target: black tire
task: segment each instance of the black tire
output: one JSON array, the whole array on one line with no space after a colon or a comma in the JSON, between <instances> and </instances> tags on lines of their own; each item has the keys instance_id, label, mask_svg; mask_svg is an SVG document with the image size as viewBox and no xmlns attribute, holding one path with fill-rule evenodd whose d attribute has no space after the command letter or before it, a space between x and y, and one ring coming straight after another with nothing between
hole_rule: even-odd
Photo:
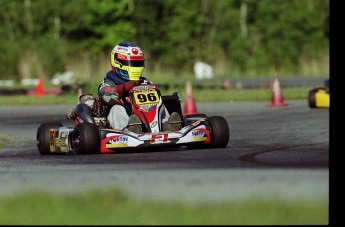
<instances>
[{"instance_id":1,"label":"black tire","mask_svg":"<svg viewBox=\"0 0 345 227\"><path fill-rule=\"evenodd\" d=\"M74 129L70 139L71 145L72 150L79 154L91 154L98 153L100 148L100 135L99 128L94 124L86 122L85 122L78 124Z\"/></svg>"},{"instance_id":2,"label":"black tire","mask_svg":"<svg viewBox=\"0 0 345 227\"><path fill-rule=\"evenodd\" d=\"M319 88L314 88L316 89L311 89L313 90L309 91L308 98L308 104L310 108L316 108L316 94L319 90Z\"/></svg>"},{"instance_id":3,"label":"black tire","mask_svg":"<svg viewBox=\"0 0 345 227\"><path fill-rule=\"evenodd\" d=\"M227 145L229 141L230 133L229 127L227 122L224 117L218 116L210 116L212 117L208 117L207 119L211 127L211 140L210 147L215 148L225 148Z\"/></svg>"},{"instance_id":4,"label":"black tire","mask_svg":"<svg viewBox=\"0 0 345 227\"><path fill-rule=\"evenodd\" d=\"M38 150L41 155L46 155L50 154L50 129L54 128L58 128L63 126L61 122L52 122L50 123L44 123L40 125L37 131L37 135L36 139Z\"/></svg>"}]
</instances>

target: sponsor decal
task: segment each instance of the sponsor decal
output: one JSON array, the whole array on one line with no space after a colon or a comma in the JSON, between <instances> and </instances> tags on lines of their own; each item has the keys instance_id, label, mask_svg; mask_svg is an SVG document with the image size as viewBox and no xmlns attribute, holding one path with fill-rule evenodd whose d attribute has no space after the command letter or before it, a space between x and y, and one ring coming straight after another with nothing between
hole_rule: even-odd
<instances>
[{"instance_id":1,"label":"sponsor decal","mask_svg":"<svg viewBox=\"0 0 345 227\"><path fill-rule=\"evenodd\" d=\"M140 105L139 107L139 111L145 112L146 113L151 111L155 108L157 104L152 104L154 105ZM154 127L153 125L152 127Z\"/></svg>"},{"instance_id":2,"label":"sponsor decal","mask_svg":"<svg viewBox=\"0 0 345 227\"><path fill-rule=\"evenodd\" d=\"M60 152L68 152L68 147L66 143L66 138L58 138L60 139L56 139L56 145L58 149L59 147Z\"/></svg>"},{"instance_id":3,"label":"sponsor decal","mask_svg":"<svg viewBox=\"0 0 345 227\"><path fill-rule=\"evenodd\" d=\"M151 128L153 128L157 126L157 121L155 121L151 124Z\"/></svg>"},{"instance_id":4,"label":"sponsor decal","mask_svg":"<svg viewBox=\"0 0 345 227\"><path fill-rule=\"evenodd\" d=\"M111 140L110 138L109 143L115 143L124 142L128 142L128 137L126 136L113 136L115 137L111 137Z\"/></svg>"},{"instance_id":5,"label":"sponsor decal","mask_svg":"<svg viewBox=\"0 0 345 227\"><path fill-rule=\"evenodd\" d=\"M100 89L103 91L109 93L114 93L116 90L116 88L108 86L104 86L106 87Z\"/></svg>"},{"instance_id":6,"label":"sponsor decal","mask_svg":"<svg viewBox=\"0 0 345 227\"><path fill-rule=\"evenodd\" d=\"M206 120L202 119L200 120L198 120L192 123L192 124L190 125L195 126L199 124L204 121Z\"/></svg>"},{"instance_id":7,"label":"sponsor decal","mask_svg":"<svg viewBox=\"0 0 345 227\"><path fill-rule=\"evenodd\" d=\"M207 137L196 137L192 139L194 140L192 141L196 141L194 142L199 141L206 141L207 139Z\"/></svg>"},{"instance_id":8,"label":"sponsor decal","mask_svg":"<svg viewBox=\"0 0 345 227\"><path fill-rule=\"evenodd\" d=\"M166 133L162 134L152 134L151 140L150 142L151 144L155 144L168 143L172 141L168 140L168 134Z\"/></svg>"},{"instance_id":9,"label":"sponsor decal","mask_svg":"<svg viewBox=\"0 0 345 227\"><path fill-rule=\"evenodd\" d=\"M192 131L193 138L194 137L203 137L205 134L206 133L202 130L196 130Z\"/></svg>"},{"instance_id":10,"label":"sponsor decal","mask_svg":"<svg viewBox=\"0 0 345 227\"><path fill-rule=\"evenodd\" d=\"M126 136L113 136L108 138L109 139L106 144L106 148L113 148L124 147L128 147L128 137Z\"/></svg>"},{"instance_id":11,"label":"sponsor decal","mask_svg":"<svg viewBox=\"0 0 345 227\"><path fill-rule=\"evenodd\" d=\"M117 54L117 58L122 60L126 60L129 58L125 55L119 54Z\"/></svg>"},{"instance_id":12,"label":"sponsor decal","mask_svg":"<svg viewBox=\"0 0 345 227\"><path fill-rule=\"evenodd\" d=\"M204 131L205 130L194 130L193 132L192 130L193 141L203 141L207 140L207 135L205 138L204 136L206 135Z\"/></svg>"},{"instance_id":13,"label":"sponsor decal","mask_svg":"<svg viewBox=\"0 0 345 227\"><path fill-rule=\"evenodd\" d=\"M56 129L58 130L50 131L50 152L54 153L55 152L67 152L69 151L68 144L68 137L69 131L67 130L60 130Z\"/></svg>"},{"instance_id":14,"label":"sponsor decal","mask_svg":"<svg viewBox=\"0 0 345 227\"><path fill-rule=\"evenodd\" d=\"M121 148L128 147L128 144L124 143L119 143L121 144L106 144L106 148Z\"/></svg>"},{"instance_id":15,"label":"sponsor decal","mask_svg":"<svg viewBox=\"0 0 345 227\"><path fill-rule=\"evenodd\" d=\"M64 138L64 139L68 136L69 132L68 130L60 130L59 133L59 138Z\"/></svg>"},{"instance_id":16,"label":"sponsor decal","mask_svg":"<svg viewBox=\"0 0 345 227\"><path fill-rule=\"evenodd\" d=\"M128 52L128 48L119 46L115 49L124 51Z\"/></svg>"},{"instance_id":17,"label":"sponsor decal","mask_svg":"<svg viewBox=\"0 0 345 227\"><path fill-rule=\"evenodd\" d=\"M55 151L55 147L56 139L57 131L55 130L50 130L50 140L49 138L50 146L50 152L54 152Z\"/></svg>"},{"instance_id":18,"label":"sponsor decal","mask_svg":"<svg viewBox=\"0 0 345 227\"><path fill-rule=\"evenodd\" d=\"M144 60L144 56L130 56L130 60Z\"/></svg>"},{"instance_id":19,"label":"sponsor decal","mask_svg":"<svg viewBox=\"0 0 345 227\"><path fill-rule=\"evenodd\" d=\"M137 48L132 48L132 53L135 55L137 55L139 52Z\"/></svg>"},{"instance_id":20,"label":"sponsor decal","mask_svg":"<svg viewBox=\"0 0 345 227\"><path fill-rule=\"evenodd\" d=\"M198 141L206 141L202 144L208 144L210 141L210 131L206 129L201 128L193 130L191 134L192 134L193 140L193 141L197 142Z\"/></svg>"},{"instance_id":21,"label":"sponsor decal","mask_svg":"<svg viewBox=\"0 0 345 227\"><path fill-rule=\"evenodd\" d=\"M144 90L155 89L155 86L153 85L139 85L141 86L134 87L133 91L134 90Z\"/></svg>"}]
</instances>

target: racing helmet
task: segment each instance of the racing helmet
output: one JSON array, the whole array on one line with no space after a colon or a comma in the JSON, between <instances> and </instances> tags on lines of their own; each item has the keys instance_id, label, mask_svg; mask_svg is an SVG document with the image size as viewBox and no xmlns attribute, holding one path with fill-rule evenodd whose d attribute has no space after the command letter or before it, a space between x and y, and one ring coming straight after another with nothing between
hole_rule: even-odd
<instances>
[{"instance_id":1,"label":"racing helmet","mask_svg":"<svg viewBox=\"0 0 345 227\"><path fill-rule=\"evenodd\" d=\"M125 81L138 80L142 75L144 68L144 64L145 60L143 52L140 47L136 44L131 42L121 42L114 47L111 53L111 64L112 70L116 76Z\"/></svg>"}]
</instances>

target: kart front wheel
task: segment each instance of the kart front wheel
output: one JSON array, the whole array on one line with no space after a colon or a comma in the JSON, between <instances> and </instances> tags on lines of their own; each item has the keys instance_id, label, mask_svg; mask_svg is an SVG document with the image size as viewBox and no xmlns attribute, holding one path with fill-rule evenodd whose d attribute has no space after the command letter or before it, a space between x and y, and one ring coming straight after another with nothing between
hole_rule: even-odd
<instances>
[{"instance_id":1,"label":"kart front wheel","mask_svg":"<svg viewBox=\"0 0 345 227\"><path fill-rule=\"evenodd\" d=\"M79 154L91 154L98 153L100 148L100 139L99 128L94 124L86 122L85 122L78 124L74 129L72 134L71 135L71 146L72 150Z\"/></svg>"},{"instance_id":2,"label":"kart front wheel","mask_svg":"<svg viewBox=\"0 0 345 227\"><path fill-rule=\"evenodd\" d=\"M40 125L37 131L37 135L36 139L38 150L41 155L45 155L50 154L50 129L54 128L58 128L63 126L61 122L52 122L50 123L44 123Z\"/></svg>"},{"instance_id":3,"label":"kart front wheel","mask_svg":"<svg viewBox=\"0 0 345 227\"><path fill-rule=\"evenodd\" d=\"M211 139L210 146L213 148L225 148L227 145L229 141L230 131L229 132L229 127L227 122L224 117L218 116L210 116L212 117L208 117L207 119L211 127Z\"/></svg>"}]
</instances>

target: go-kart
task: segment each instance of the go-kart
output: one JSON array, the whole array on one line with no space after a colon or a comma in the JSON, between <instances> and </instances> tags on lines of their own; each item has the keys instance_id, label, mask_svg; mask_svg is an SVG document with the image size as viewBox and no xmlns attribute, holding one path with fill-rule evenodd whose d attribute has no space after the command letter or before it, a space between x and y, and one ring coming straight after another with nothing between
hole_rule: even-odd
<instances>
[{"instance_id":1,"label":"go-kart","mask_svg":"<svg viewBox=\"0 0 345 227\"><path fill-rule=\"evenodd\" d=\"M200 114L183 115L181 108L181 99L177 91L170 95L162 96L158 87L145 79L139 85L134 87L129 91L128 102L131 106L134 114L138 116L141 122L141 130L139 134L126 129L120 130L110 128L106 116L104 109L100 100L91 94L81 95L75 110L74 126L63 126L61 122L54 122L44 123L40 125L37 131L37 145L39 153L43 155L69 153L86 154L119 152L133 150L156 148L186 146L191 149L196 148L223 148L227 146L230 136L228 123L222 116L211 116L209 117L205 114ZM165 131L163 125L160 112L163 104L167 109L169 113L177 112L180 116L180 129L176 131ZM87 101L81 102L82 98Z\"/></svg>"},{"instance_id":2,"label":"go-kart","mask_svg":"<svg viewBox=\"0 0 345 227\"><path fill-rule=\"evenodd\" d=\"M309 91L308 98L308 104L310 108L329 108L330 106L330 93L329 80L325 80L324 85L324 87L318 87L313 89Z\"/></svg>"}]
</instances>

